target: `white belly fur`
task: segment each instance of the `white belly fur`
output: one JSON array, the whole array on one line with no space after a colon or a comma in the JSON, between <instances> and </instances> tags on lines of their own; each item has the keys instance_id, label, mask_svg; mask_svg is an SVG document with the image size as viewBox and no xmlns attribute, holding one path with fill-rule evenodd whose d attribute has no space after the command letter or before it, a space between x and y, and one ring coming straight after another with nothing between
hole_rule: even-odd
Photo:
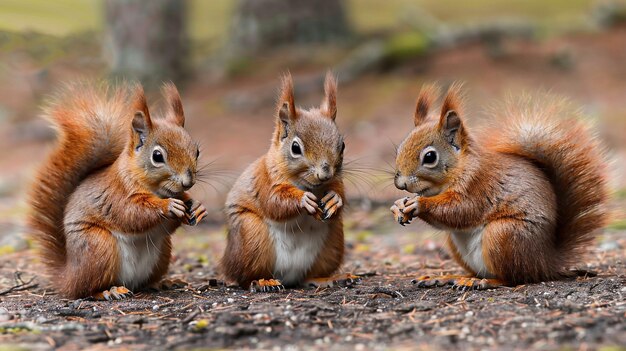
<instances>
[{"instance_id":1,"label":"white belly fur","mask_svg":"<svg viewBox=\"0 0 626 351\"><path fill-rule=\"evenodd\" d=\"M300 215L294 219L284 222L268 221L269 232L274 244L275 254L276 258L274 266L274 278L278 279L285 285L296 285L301 283L307 273L313 265L326 240L329 230L328 224L320 221L309 215Z\"/></svg>"},{"instance_id":2,"label":"white belly fur","mask_svg":"<svg viewBox=\"0 0 626 351\"><path fill-rule=\"evenodd\" d=\"M117 240L120 266L117 277L117 284L122 285L131 290L138 288L148 280L159 260L161 249L164 239L168 232L163 226L158 225L154 228L141 234L134 233L128 234L117 232L112 232Z\"/></svg>"},{"instance_id":3,"label":"white belly fur","mask_svg":"<svg viewBox=\"0 0 626 351\"><path fill-rule=\"evenodd\" d=\"M461 257L466 264L476 272L478 277L483 278L496 278L492 273L488 271L483 258L482 247L482 239L484 227L478 227L467 230L459 231L450 231L452 240L456 247Z\"/></svg>"}]
</instances>

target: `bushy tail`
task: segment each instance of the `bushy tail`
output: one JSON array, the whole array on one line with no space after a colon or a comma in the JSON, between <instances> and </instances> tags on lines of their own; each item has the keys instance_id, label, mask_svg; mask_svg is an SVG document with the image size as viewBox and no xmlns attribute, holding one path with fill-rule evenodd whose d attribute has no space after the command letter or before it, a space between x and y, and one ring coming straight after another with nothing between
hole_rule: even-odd
<instances>
[{"instance_id":1,"label":"bushy tail","mask_svg":"<svg viewBox=\"0 0 626 351\"><path fill-rule=\"evenodd\" d=\"M41 259L51 274L57 273L64 267L66 258L66 246L63 222L64 212L70 196L82 180L93 171L113 163L123 150L129 134L128 130L133 116L129 96L129 87L110 88L105 84L95 84L81 83L66 86L44 111L44 117L52 123L58 134L57 143L37 173L29 195L30 216L28 220L32 238L39 247Z\"/></svg>"},{"instance_id":2,"label":"bushy tail","mask_svg":"<svg viewBox=\"0 0 626 351\"><path fill-rule=\"evenodd\" d=\"M500 152L518 155L531 160L539 166L549 178L557 196L557 224L555 236L555 248L559 254L558 261L565 267L571 266L592 242L598 230L606 225L608 217L608 205L609 193L607 181L608 162L603 149L585 121L580 118L581 114L570 106L567 101L551 96L526 96L507 103L497 111L497 115L501 116L500 123L491 130L500 130L492 141Z\"/></svg>"}]
</instances>

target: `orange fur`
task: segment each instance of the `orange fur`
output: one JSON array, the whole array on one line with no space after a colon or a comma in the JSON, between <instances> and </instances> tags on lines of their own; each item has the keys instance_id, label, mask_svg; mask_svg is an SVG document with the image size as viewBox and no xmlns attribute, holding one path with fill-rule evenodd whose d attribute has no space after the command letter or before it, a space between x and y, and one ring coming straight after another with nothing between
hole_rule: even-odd
<instances>
[{"instance_id":1,"label":"orange fur","mask_svg":"<svg viewBox=\"0 0 626 351\"><path fill-rule=\"evenodd\" d=\"M463 122L461 86L455 83L445 96L438 122L430 123L425 119L429 104L418 102L417 126L400 146L397 161L396 186L419 195L417 199L407 202L406 211L435 226L451 232L448 242L454 259L469 272L485 278L493 277L507 284L518 284L557 279L566 275L566 269L579 262L595 235L606 224L608 196L605 159L598 142L577 115L563 100L553 97L525 97L517 101L510 101L496 111L496 120L490 128L472 135ZM471 264L480 265L475 257L464 256L452 237L469 240L480 232L480 248L486 272L478 272ZM437 150L438 162L426 162L425 151ZM392 207L396 215L405 210Z\"/></svg>"},{"instance_id":2,"label":"orange fur","mask_svg":"<svg viewBox=\"0 0 626 351\"><path fill-rule=\"evenodd\" d=\"M160 241L158 258L149 275L143 281L127 281L131 286L140 287L158 280L166 273L171 254L170 234L181 224L181 218L170 218L173 199L163 195L164 189L175 198L186 196L181 186L176 185L172 179L183 173L192 184L195 176L196 147L184 130L166 119L151 120L142 86L121 86L114 88L105 85L75 84L68 86L65 90L46 111L45 115L57 129L59 134L58 143L40 169L30 191L29 202L31 209L29 220L32 238L38 245L41 257L54 288L66 297L77 298L96 294L115 285L122 285L120 273L127 264L121 255L119 236L142 237L155 230L164 235ZM168 171L148 167L153 149L146 150L157 141L166 150ZM175 87L167 85L169 107L168 114L178 115L176 122L181 122L182 105ZM136 129L140 125L144 134L140 135Z\"/></svg>"},{"instance_id":3,"label":"orange fur","mask_svg":"<svg viewBox=\"0 0 626 351\"><path fill-rule=\"evenodd\" d=\"M436 100L439 94L439 87L433 84L431 85L425 85L421 90L418 96L415 113L414 114L414 121L415 127L425 121L428 116L429 111Z\"/></svg>"},{"instance_id":4,"label":"orange fur","mask_svg":"<svg viewBox=\"0 0 626 351\"><path fill-rule=\"evenodd\" d=\"M342 138L334 122L336 111L336 80L329 72L325 84L325 97L320 109L303 110L295 106L291 74L283 75L276 113L276 126L269 151L245 170L229 193L226 203L227 225L228 229L227 246L220 263L221 269L227 278L247 289L253 280L280 278L275 276L275 265L281 254L275 250L270 223L284 223L296 219L295 227L299 226L297 218L307 213L302 204L306 195L314 193L318 201L330 191L334 191L345 201L341 171L343 157ZM329 231L319 255L303 275L302 279L312 275L329 275L336 271L342 262L344 246L341 207L337 206L331 218L326 220ZM295 137L302 143L302 155L296 159L289 153ZM319 218L320 214L316 213L314 217ZM316 232L309 235L322 235Z\"/></svg>"}]
</instances>

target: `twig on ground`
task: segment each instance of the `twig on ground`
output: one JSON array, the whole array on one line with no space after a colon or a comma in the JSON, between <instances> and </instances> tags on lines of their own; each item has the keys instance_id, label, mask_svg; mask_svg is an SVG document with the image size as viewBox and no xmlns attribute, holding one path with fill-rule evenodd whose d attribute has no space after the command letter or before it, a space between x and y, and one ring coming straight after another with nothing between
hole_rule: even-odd
<instances>
[{"instance_id":1,"label":"twig on ground","mask_svg":"<svg viewBox=\"0 0 626 351\"><path fill-rule=\"evenodd\" d=\"M13 286L0 291L0 296L13 292L26 290L35 287L39 286L38 285L37 283L32 283L36 276L31 277L31 279L26 282L23 281L21 277L21 272L17 271L15 273L15 277L16 285Z\"/></svg>"}]
</instances>

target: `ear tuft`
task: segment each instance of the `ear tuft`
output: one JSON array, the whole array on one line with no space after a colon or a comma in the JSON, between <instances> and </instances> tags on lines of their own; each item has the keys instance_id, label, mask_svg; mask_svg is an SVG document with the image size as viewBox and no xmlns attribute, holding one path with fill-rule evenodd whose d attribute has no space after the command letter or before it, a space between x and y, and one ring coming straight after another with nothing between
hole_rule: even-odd
<instances>
[{"instance_id":1,"label":"ear tuft","mask_svg":"<svg viewBox=\"0 0 626 351\"><path fill-rule=\"evenodd\" d=\"M285 123L289 123L294 121L297 117L294 98L293 83L291 74L288 72L282 76L281 81L281 88L278 102L277 106L279 118Z\"/></svg>"},{"instance_id":2,"label":"ear tuft","mask_svg":"<svg viewBox=\"0 0 626 351\"><path fill-rule=\"evenodd\" d=\"M152 125L151 120L146 98L142 84L136 83L133 89L133 101L132 105L133 111L139 111L144 115L147 122L146 127L151 129Z\"/></svg>"},{"instance_id":3,"label":"ear tuft","mask_svg":"<svg viewBox=\"0 0 626 351\"><path fill-rule=\"evenodd\" d=\"M336 102L337 98L337 79L330 70L326 73L324 85L325 97L322 103L321 110L323 114L330 118L334 121L336 117L337 111L337 106Z\"/></svg>"},{"instance_id":4,"label":"ear tuft","mask_svg":"<svg viewBox=\"0 0 626 351\"><path fill-rule=\"evenodd\" d=\"M446 94L442 107L438 128L449 143L458 150L467 144L468 140L461 116L463 104L462 84L456 82L451 85Z\"/></svg>"},{"instance_id":5,"label":"ear tuft","mask_svg":"<svg viewBox=\"0 0 626 351\"><path fill-rule=\"evenodd\" d=\"M444 116L443 129L446 135L450 135L455 133L462 127L462 123L460 118L458 114L453 110L451 110L447 112L448 113Z\"/></svg>"},{"instance_id":6,"label":"ear tuft","mask_svg":"<svg viewBox=\"0 0 626 351\"><path fill-rule=\"evenodd\" d=\"M422 87L417 100L415 113L414 114L414 125L417 126L424 122L428 115L430 109L436 100L439 94L440 88L435 84L430 84Z\"/></svg>"},{"instance_id":7,"label":"ear tuft","mask_svg":"<svg viewBox=\"0 0 626 351\"><path fill-rule=\"evenodd\" d=\"M455 81L448 89L444 100L442 105L441 114L441 118L442 120L449 111L456 111L457 115L462 114L463 110L462 111L464 97L462 92L463 84Z\"/></svg>"},{"instance_id":8,"label":"ear tuft","mask_svg":"<svg viewBox=\"0 0 626 351\"><path fill-rule=\"evenodd\" d=\"M137 111L134 116L133 119L132 124L133 130L137 133L141 135L145 135L148 131L150 127L149 127L147 119L145 114L141 111Z\"/></svg>"},{"instance_id":9,"label":"ear tuft","mask_svg":"<svg viewBox=\"0 0 626 351\"><path fill-rule=\"evenodd\" d=\"M184 127L185 119L183 107L181 98L179 93L176 87L172 82L168 82L163 84L162 89L162 93L166 99L167 107L167 119L173 122L181 127Z\"/></svg>"}]
</instances>

